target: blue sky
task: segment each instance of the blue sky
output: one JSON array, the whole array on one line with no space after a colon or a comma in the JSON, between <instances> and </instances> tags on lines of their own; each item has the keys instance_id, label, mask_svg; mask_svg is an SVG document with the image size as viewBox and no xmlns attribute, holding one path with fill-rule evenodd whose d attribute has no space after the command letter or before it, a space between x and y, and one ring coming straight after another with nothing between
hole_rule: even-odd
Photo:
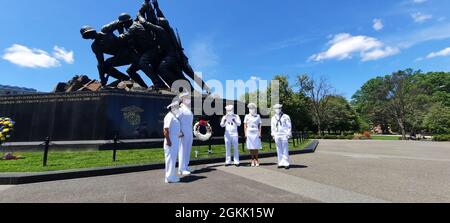
<instances>
[{"instance_id":1,"label":"blue sky","mask_svg":"<svg viewBox=\"0 0 450 223\"><path fill-rule=\"evenodd\" d=\"M338 92L349 98L368 80L376 76L388 74L399 69L412 68L427 71L450 71L450 17L448 13L450 1L445 0L291 0L160 0L160 4L173 26L179 29L187 53L195 70L203 73L205 79L216 79L221 81L239 79L247 80L253 77L269 79L278 74L288 75L293 84L295 75L307 73L317 77L326 76ZM90 49L90 42L80 38L79 30L81 26L89 24L97 28L115 19L122 12L136 13L142 1L121 0L71 1L49 0L18 0L10 1L2 0L0 15L2 26L0 33L0 84L12 85L35 88L41 91L51 91L57 82L68 81L73 75L84 74L97 79L96 60Z\"/></svg>"}]
</instances>

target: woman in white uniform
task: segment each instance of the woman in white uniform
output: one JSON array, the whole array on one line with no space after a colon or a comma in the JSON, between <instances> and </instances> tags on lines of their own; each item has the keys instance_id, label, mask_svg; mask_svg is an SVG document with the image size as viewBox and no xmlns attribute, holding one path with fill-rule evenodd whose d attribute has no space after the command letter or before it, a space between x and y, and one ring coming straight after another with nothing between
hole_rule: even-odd
<instances>
[{"instance_id":1,"label":"woman in white uniform","mask_svg":"<svg viewBox=\"0 0 450 223\"><path fill-rule=\"evenodd\" d=\"M179 101L173 103L167 107L171 111L165 116L164 123L164 134L165 138L164 142L165 162L165 183L177 183L181 180L176 176L176 165L179 148L179 139L181 135L181 127L180 122L177 117L180 113L179 106Z\"/></svg>"},{"instance_id":2,"label":"woman in white uniform","mask_svg":"<svg viewBox=\"0 0 450 223\"><path fill-rule=\"evenodd\" d=\"M252 162L251 167L260 167L259 158L259 152L262 148L261 138L262 136L262 121L260 116L257 112L257 106L253 103L249 103L248 107L251 113L245 116L244 125L245 136L247 140L247 148L250 152L252 157Z\"/></svg>"}]
</instances>

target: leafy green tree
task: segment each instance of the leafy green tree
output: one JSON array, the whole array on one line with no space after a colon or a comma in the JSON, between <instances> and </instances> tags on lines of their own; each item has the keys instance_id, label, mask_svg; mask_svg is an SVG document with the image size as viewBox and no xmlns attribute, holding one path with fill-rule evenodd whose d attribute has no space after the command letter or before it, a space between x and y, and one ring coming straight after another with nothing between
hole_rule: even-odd
<instances>
[{"instance_id":1,"label":"leafy green tree","mask_svg":"<svg viewBox=\"0 0 450 223\"><path fill-rule=\"evenodd\" d=\"M424 125L430 132L438 134L446 134L450 133L450 107L444 105L444 104L439 103L434 105L426 116L424 120Z\"/></svg>"},{"instance_id":2,"label":"leafy green tree","mask_svg":"<svg viewBox=\"0 0 450 223\"><path fill-rule=\"evenodd\" d=\"M431 108L434 104L439 103L445 106L449 106L450 96L450 73L438 72L432 72L425 74L420 71L413 71L411 68L403 71L399 71L387 76L374 78L366 83L353 97L352 103L363 119L368 121L372 126L381 124L385 134L389 127L402 133L404 139L408 132L413 134L428 128L425 124L425 119Z\"/></svg>"},{"instance_id":3,"label":"leafy green tree","mask_svg":"<svg viewBox=\"0 0 450 223\"><path fill-rule=\"evenodd\" d=\"M283 109L285 113L290 115L292 120L293 128L294 131L301 131L310 130L312 126L312 121L311 114L309 108L310 104L310 100L305 95L294 92L294 91L288 80L288 76L282 75L276 75L273 80L278 81L279 85L279 92L271 92L271 86L267 89L269 99L274 94L279 97L279 102L283 105ZM270 102L272 105L276 102Z\"/></svg>"},{"instance_id":4,"label":"leafy green tree","mask_svg":"<svg viewBox=\"0 0 450 223\"><path fill-rule=\"evenodd\" d=\"M430 72L425 74L423 73L418 73L413 76L413 80L416 84L418 88L422 89L424 93L432 97L432 101L436 103L441 103L446 106L450 106L450 73L442 72Z\"/></svg>"},{"instance_id":5,"label":"leafy green tree","mask_svg":"<svg viewBox=\"0 0 450 223\"><path fill-rule=\"evenodd\" d=\"M379 125L380 125L384 134L389 134L389 126L391 119L387 111L385 94L386 95L388 90L383 77L378 77L368 81L366 84L364 84L356 93L352 98L352 105L353 105L363 121L367 123L373 127Z\"/></svg>"},{"instance_id":6,"label":"leafy green tree","mask_svg":"<svg viewBox=\"0 0 450 223\"><path fill-rule=\"evenodd\" d=\"M359 122L359 118L355 110L351 106L347 99L341 96L329 96L330 98L328 107L326 111L326 117L325 121L326 125L325 127L330 131L339 132L341 133L345 131L357 131L360 129Z\"/></svg>"}]
</instances>

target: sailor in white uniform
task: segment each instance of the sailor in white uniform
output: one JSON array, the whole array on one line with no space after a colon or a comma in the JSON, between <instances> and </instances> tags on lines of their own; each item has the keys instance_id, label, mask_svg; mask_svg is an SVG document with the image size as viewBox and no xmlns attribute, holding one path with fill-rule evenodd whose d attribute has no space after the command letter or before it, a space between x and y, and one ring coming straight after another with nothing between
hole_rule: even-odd
<instances>
[{"instance_id":1,"label":"sailor in white uniform","mask_svg":"<svg viewBox=\"0 0 450 223\"><path fill-rule=\"evenodd\" d=\"M271 134L275 141L277 147L278 161L278 168L284 168L289 169L290 165L289 156L289 140L292 136L292 123L290 117L282 112L282 105L278 104L274 106L275 114L271 121Z\"/></svg>"},{"instance_id":2,"label":"sailor in white uniform","mask_svg":"<svg viewBox=\"0 0 450 223\"><path fill-rule=\"evenodd\" d=\"M181 135L181 127L180 122L177 117L180 113L179 106L179 102L177 101L171 104L167 107L171 111L164 117L164 134L165 138L164 142L165 162L166 167L165 170L165 183L177 183L181 180L176 176L176 165L179 148L179 139Z\"/></svg>"},{"instance_id":3,"label":"sailor in white uniform","mask_svg":"<svg viewBox=\"0 0 450 223\"><path fill-rule=\"evenodd\" d=\"M259 152L262 148L262 144L261 140L262 134L262 121L260 116L257 112L257 108L256 104L252 103L251 102L248 106L250 112L251 113L245 116L244 125L245 132L247 140L247 149L250 150L252 158L252 162L251 166L254 167L259 167L260 165L258 155L259 157Z\"/></svg>"},{"instance_id":4,"label":"sailor in white uniform","mask_svg":"<svg viewBox=\"0 0 450 223\"><path fill-rule=\"evenodd\" d=\"M179 155L179 175L190 175L191 171L189 168L189 164L191 156L192 149L194 136L193 135L193 124L194 116L191 110L191 97L190 93L186 92L179 96L182 102L180 108L180 114L178 118L180 120L182 136L180 144Z\"/></svg>"},{"instance_id":5,"label":"sailor in white uniform","mask_svg":"<svg viewBox=\"0 0 450 223\"><path fill-rule=\"evenodd\" d=\"M225 137L226 155L226 166L228 166L234 164L235 166L239 166L240 164L239 149L239 140L238 127L240 127L242 123L240 117L232 112L234 111L234 107L233 105L229 105L225 107L227 114L222 118L221 123L221 127L225 128L225 132L224 139ZM234 163L232 163L231 152L231 148L234 148Z\"/></svg>"}]
</instances>

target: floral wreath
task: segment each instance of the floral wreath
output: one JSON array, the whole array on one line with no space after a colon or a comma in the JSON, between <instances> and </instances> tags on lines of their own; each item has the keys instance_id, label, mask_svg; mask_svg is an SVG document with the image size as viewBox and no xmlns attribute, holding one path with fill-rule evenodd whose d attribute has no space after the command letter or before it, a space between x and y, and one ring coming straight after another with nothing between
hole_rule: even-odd
<instances>
[{"instance_id":1,"label":"floral wreath","mask_svg":"<svg viewBox=\"0 0 450 223\"><path fill-rule=\"evenodd\" d=\"M13 132L15 123L9 118L0 118L0 144L4 143L5 141L11 137L11 133Z\"/></svg>"},{"instance_id":2,"label":"floral wreath","mask_svg":"<svg viewBox=\"0 0 450 223\"><path fill-rule=\"evenodd\" d=\"M195 124L193 129L194 131L194 136L199 140L205 142L203 141L207 141L211 139L213 133L211 125L206 121L205 120L201 120ZM201 127L205 127L207 131L206 134L202 134L200 131Z\"/></svg>"}]
</instances>

